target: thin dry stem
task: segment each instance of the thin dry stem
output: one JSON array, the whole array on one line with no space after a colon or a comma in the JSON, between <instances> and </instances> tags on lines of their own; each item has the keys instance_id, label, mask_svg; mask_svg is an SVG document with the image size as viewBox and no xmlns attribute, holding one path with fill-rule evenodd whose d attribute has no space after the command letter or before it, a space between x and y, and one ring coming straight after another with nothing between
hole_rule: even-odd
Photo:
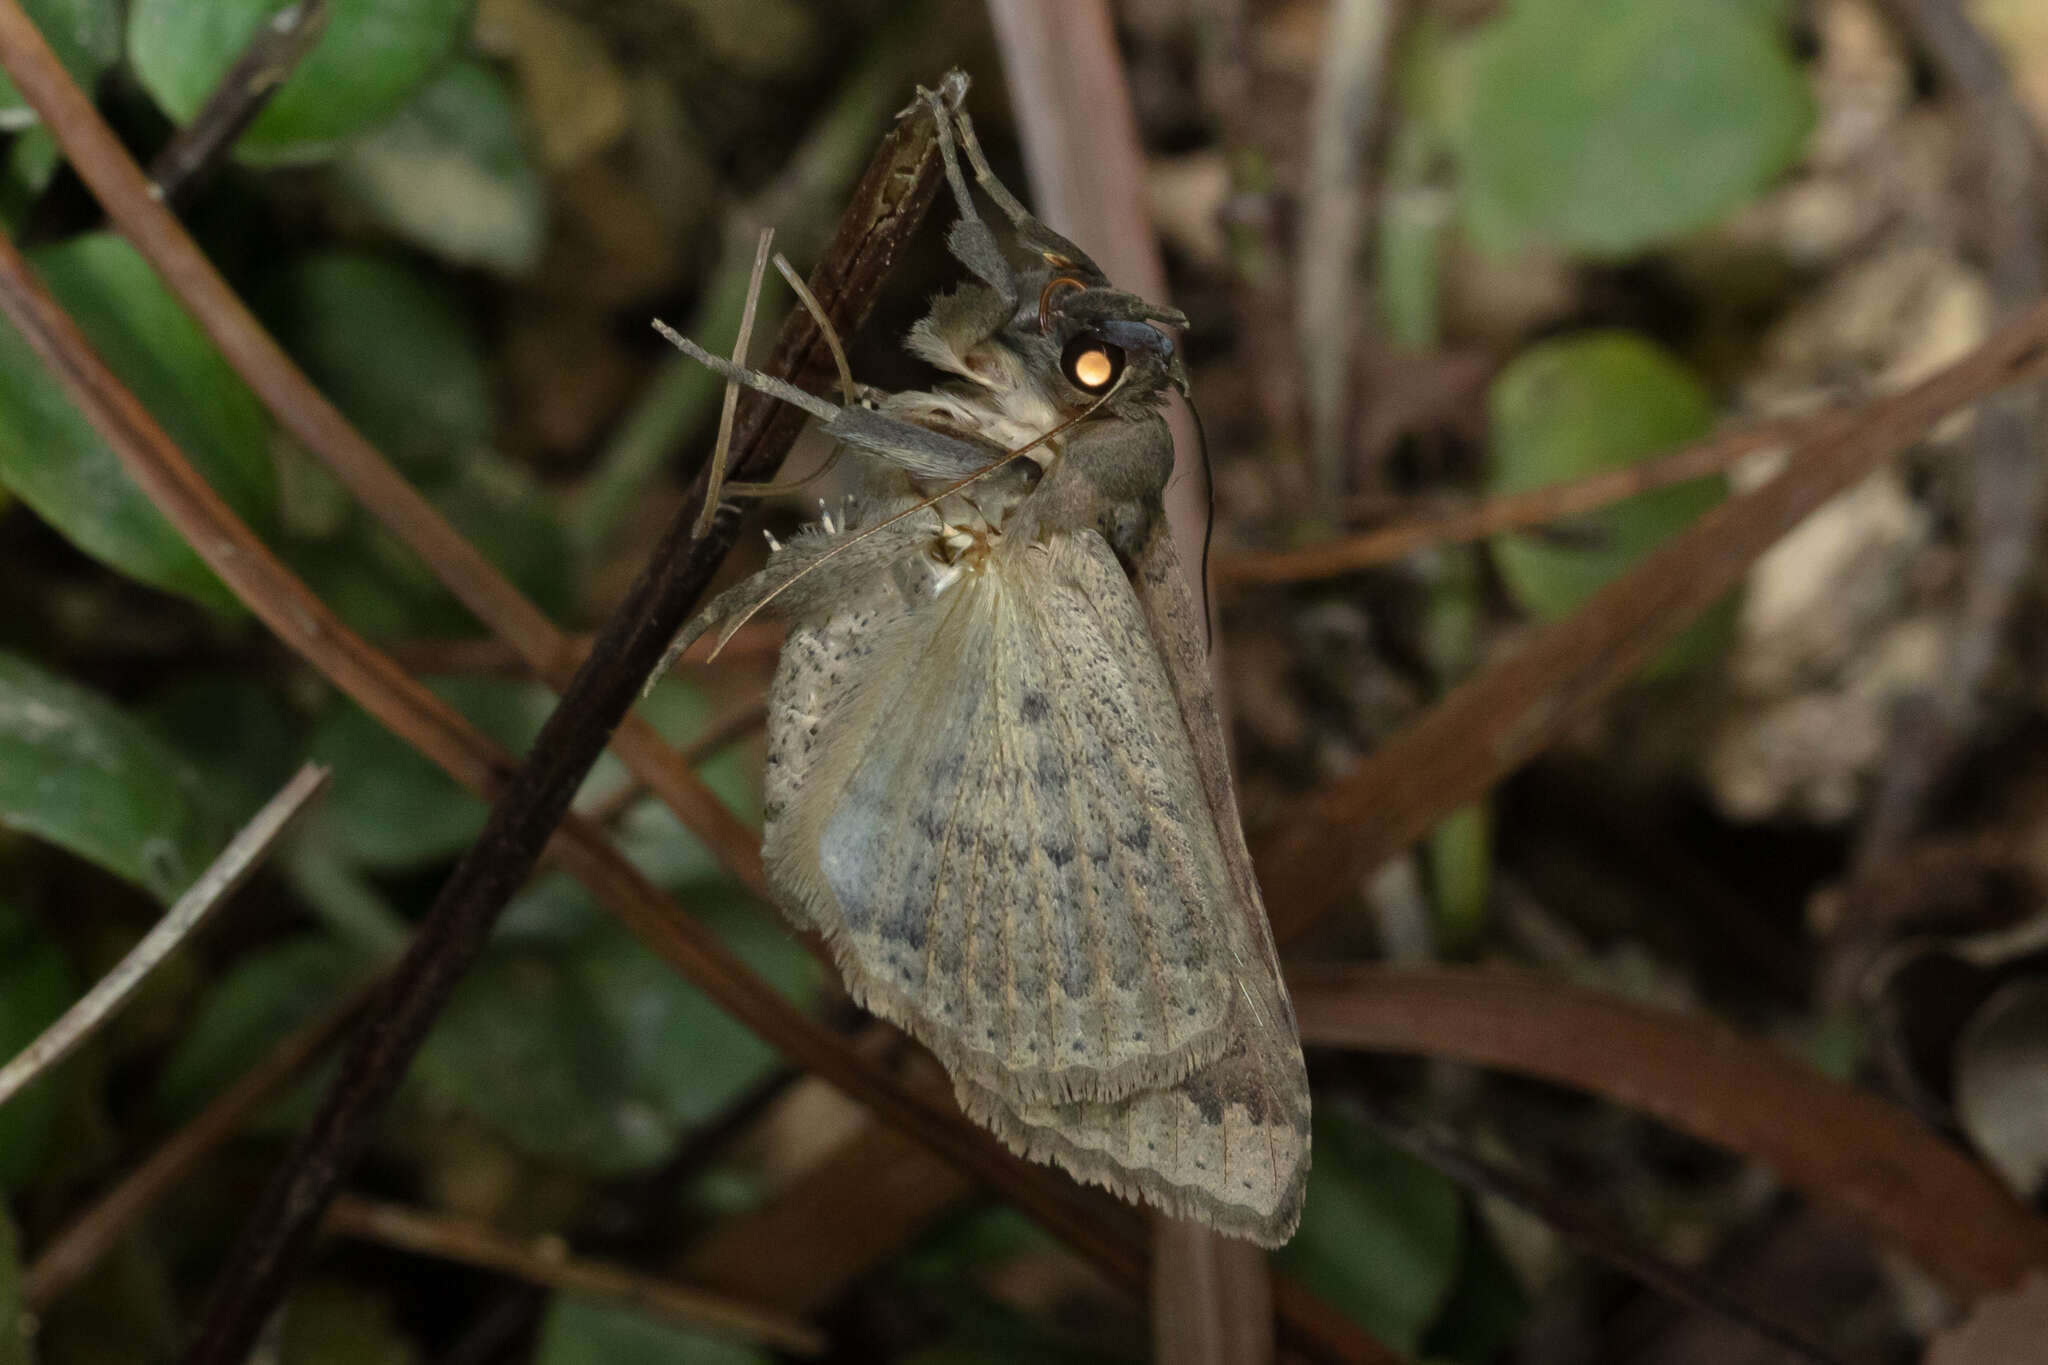
<instances>
[{"instance_id":1,"label":"thin dry stem","mask_svg":"<svg viewBox=\"0 0 2048 1365\"><path fill-rule=\"evenodd\" d=\"M1230 585L1280 584L1325 579L1374 567L1419 551L1563 521L1651 491L1721 473L1750 456L1808 444L1858 409L1836 408L1815 415L1716 435L1633 465L1468 504L1430 507L1356 534L1295 551L1222 555L1214 560L1218 581Z\"/></svg>"},{"instance_id":2,"label":"thin dry stem","mask_svg":"<svg viewBox=\"0 0 2048 1365\"><path fill-rule=\"evenodd\" d=\"M328 1232L507 1274L537 1285L586 1295L668 1319L681 1326L769 1346L810 1358L824 1353L825 1335L800 1319L711 1290L689 1286L618 1265L569 1255L554 1238L524 1245L478 1222L394 1204L344 1195L337 1198L325 1220Z\"/></svg>"},{"instance_id":3,"label":"thin dry stem","mask_svg":"<svg viewBox=\"0 0 2048 1365\"><path fill-rule=\"evenodd\" d=\"M228 153L323 34L327 17L326 0L297 0L262 23L241 55L223 76L196 115L174 134L151 162L148 175L164 202L175 203L197 186Z\"/></svg>"},{"instance_id":4,"label":"thin dry stem","mask_svg":"<svg viewBox=\"0 0 2048 1365\"><path fill-rule=\"evenodd\" d=\"M138 988L142 982L206 916L232 896L261 863L300 812L325 785L330 770L307 763L259 810L157 923L108 973L0 1070L0 1106L49 1068L68 1056Z\"/></svg>"},{"instance_id":5,"label":"thin dry stem","mask_svg":"<svg viewBox=\"0 0 2048 1365\"><path fill-rule=\"evenodd\" d=\"M709 534L719 509L720 497L724 487L741 384L736 379L728 378L724 390L719 424L710 463L705 498L693 530L699 540ZM734 343L732 360L733 366L745 368L763 279L774 233L773 227L763 227L760 232L750 273L740 322Z\"/></svg>"}]
</instances>

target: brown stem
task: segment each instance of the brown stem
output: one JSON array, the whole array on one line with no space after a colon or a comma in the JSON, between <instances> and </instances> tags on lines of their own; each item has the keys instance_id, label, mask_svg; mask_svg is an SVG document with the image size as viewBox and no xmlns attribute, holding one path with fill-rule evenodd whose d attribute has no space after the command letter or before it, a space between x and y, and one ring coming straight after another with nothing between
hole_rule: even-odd
<instances>
[{"instance_id":1,"label":"brown stem","mask_svg":"<svg viewBox=\"0 0 2048 1365\"><path fill-rule=\"evenodd\" d=\"M575 674L580 656L571 641L406 481L318 390L261 325L157 196L156 190L49 49L16 0L0 0L0 66L4 66L117 227L142 254L286 431L321 459L372 515L417 554L443 584L494 633L513 645L535 674L559 692ZM756 838L640 716L627 716L613 740L621 759L711 851L727 871L759 896L767 893Z\"/></svg>"},{"instance_id":2,"label":"brown stem","mask_svg":"<svg viewBox=\"0 0 2048 1365\"><path fill-rule=\"evenodd\" d=\"M807 1357L823 1354L826 1343L823 1333L797 1318L721 1294L608 1263L577 1258L545 1246L524 1245L480 1223L433 1212L343 1195L335 1201L325 1221L329 1232L515 1276L538 1285L581 1293L666 1318L682 1326L761 1343Z\"/></svg>"},{"instance_id":3,"label":"brown stem","mask_svg":"<svg viewBox=\"0 0 2048 1365\"><path fill-rule=\"evenodd\" d=\"M1819 506L1918 439L1943 416L2048 370L2048 303L2001 329L1970 355L1912 388L1830 423L1770 482L1707 512L1561 621L1531 630L1518 650L1458 687L1347 774L1309 797L1280 832L1263 844L1258 861L1277 935L1298 933L1346 895L1364 875L1580 722L1642 667L1663 643L1738 583L1757 557Z\"/></svg>"},{"instance_id":4,"label":"brown stem","mask_svg":"<svg viewBox=\"0 0 2048 1365\"><path fill-rule=\"evenodd\" d=\"M1791 1184L1846 1209L1953 1289L1967 1296L2007 1288L2048 1264L2048 1224L2019 1205L1984 1169L1921 1128L1904 1112L1721 1027L1515 971L1448 968L1409 970L1344 968L1296 974L1289 979L1304 1040L1312 1044L1442 1057L1519 1072L1606 1096L1697 1137L1764 1162Z\"/></svg>"},{"instance_id":5,"label":"brown stem","mask_svg":"<svg viewBox=\"0 0 2048 1365\"><path fill-rule=\"evenodd\" d=\"M1717 435L1638 464L1463 505L1453 504L1419 511L1352 536L1294 551L1221 555L1214 561L1218 580L1226 584L1282 584L1334 577L1391 562L1416 551L1484 538L1502 532L1544 525L1592 512L1637 495L1722 472L1749 455L1810 442L1848 414L1848 409L1833 409L1814 416Z\"/></svg>"},{"instance_id":6,"label":"brown stem","mask_svg":"<svg viewBox=\"0 0 2048 1365\"><path fill-rule=\"evenodd\" d=\"M168 141L151 162L148 174L166 204L174 204L201 184L262 110L323 33L327 16L326 0L300 0L267 18L195 116Z\"/></svg>"}]
</instances>

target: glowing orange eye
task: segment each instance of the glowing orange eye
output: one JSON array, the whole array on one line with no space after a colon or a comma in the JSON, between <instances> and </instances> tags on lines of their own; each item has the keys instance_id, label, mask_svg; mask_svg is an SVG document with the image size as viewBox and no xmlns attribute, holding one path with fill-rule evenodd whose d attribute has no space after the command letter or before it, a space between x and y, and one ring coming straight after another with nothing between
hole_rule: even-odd
<instances>
[{"instance_id":1,"label":"glowing orange eye","mask_svg":"<svg viewBox=\"0 0 2048 1365\"><path fill-rule=\"evenodd\" d=\"M1098 394L1106 391L1121 375L1126 360L1122 349L1090 333L1081 333L1068 342L1061 357L1062 370L1069 382L1085 392Z\"/></svg>"}]
</instances>

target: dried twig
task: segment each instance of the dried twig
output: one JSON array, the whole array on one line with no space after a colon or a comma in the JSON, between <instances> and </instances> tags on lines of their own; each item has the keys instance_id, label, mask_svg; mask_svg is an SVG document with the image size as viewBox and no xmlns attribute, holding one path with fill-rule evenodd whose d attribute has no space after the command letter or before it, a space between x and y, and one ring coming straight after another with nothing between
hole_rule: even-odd
<instances>
[{"instance_id":1,"label":"dried twig","mask_svg":"<svg viewBox=\"0 0 2048 1365\"><path fill-rule=\"evenodd\" d=\"M1725 1319L1812 1365L1848 1365L1843 1359L1795 1325L1781 1321L1745 1301L1706 1276L1667 1259L1619 1229L1588 1214L1583 1199L1566 1196L1517 1171L1483 1158L1466 1142L1438 1124L1411 1122L1354 1094L1352 1101L1363 1109L1382 1137L1470 1189L1497 1197L1540 1218L1582 1250L1676 1302Z\"/></svg>"},{"instance_id":2,"label":"dried twig","mask_svg":"<svg viewBox=\"0 0 2048 1365\"><path fill-rule=\"evenodd\" d=\"M682 1326L767 1345L807 1357L822 1354L826 1344L824 1334L800 1319L726 1295L646 1274L618 1265L574 1257L549 1244L524 1245L478 1222L342 1194L329 1211L325 1225L330 1232L506 1274L537 1284L603 1299L669 1319Z\"/></svg>"},{"instance_id":3,"label":"dried twig","mask_svg":"<svg viewBox=\"0 0 2048 1365\"><path fill-rule=\"evenodd\" d=\"M1903 1110L1833 1080L1720 1026L1517 972L1444 968L1420 970L1345 968L1293 974L1289 983L1306 1043L1443 1057L1524 1073L1606 1096L1697 1137L1762 1161L1794 1186L1858 1215L1879 1237L1965 1296L2009 1287L2048 1263L2048 1224L2022 1207L1984 1169L1918 1126Z\"/></svg>"},{"instance_id":4,"label":"dried twig","mask_svg":"<svg viewBox=\"0 0 2048 1365\"><path fill-rule=\"evenodd\" d=\"M1722 472L1749 456L1813 442L1856 409L1840 408L1799 419L1776 422L1713 436L1638 464L1470 503L1450 503L1422 509L1354 535L1292 551L1219 555L1214 564L1219 581L1228 584L1278 584L1329 578L1391 562L1413 552L1557 522L1595 511L1628 498Z\"/></svg>"},{"instance_id":5,"label":"dried twig","mask_svg":"<svg viewBox=\"0 0 2048 1365\"><path fill-rule=\"evenodd\" d=\"M95 985L0 1070L0 1106L4 1104L40 1074L72 1053L106 1018L119 1008L157 965L215 908L226 901L252 874L310 800L324 787L330 770L308 763L233 837L219 855L141 940Z\"/></svg>"},{"instance_id":6,"label":"dried twig","mask_svg":"<svg viewBox=\"0 0 2048 1365\"><path fill-rule=\"evenodd\" d=\"M1354 342L1359 332L1357 269L1367 215L1366 169L1383 99L1388 57L1398 20L1396 0L1337 0L1329 9L1313 108L1308 167L1295 268L1295 339L1309 421L1311 466L1322 497L1334 500L1346 492L1346 457L1351 447L1350 396Z\"/></svg>"},{"instance_id":7,"label":"dried twig","mask_svg":"<svg viewBox=\"0 0 2048 1365\"><path fill-rule=\"evenodd\" d=\"M287 432L320 458L372 515L417 554L441 582L492 631L510 643L541 679L560 691L576 673L579 655L572 642L393 468L317 389L257 320L157 196L153 186L65 71L16 0L0 0L0 60L118 229L132 242ZM756 837L638 716L627 716L613 740L621 760L702 840L729 873L758 894L766 894Z\"/></svg>"},{"instance_id":8,"label":"dried twig","mask_svg":"<svg viewBox=\"0 0 2048 1365\"><path fill-rule=\"evenodd\" d=\"M165 144L149 166L148 177L165 203L175 204L199 185L231 148L322 35L327 17L326 0L296 0L263 23L196 115Z\"/></svg>"},{"instance_id":9,"label":"dried twig","mask_svg":"<svg viewBox=\"0 0 2048 1365\"><path fill-rule=\"evenodd\" d=\"M1531 630L1517 652L1461 685L1342 778L1317 791L1258 852L1267 905L1282 938L1299 931L1348 894L1361 877L1578 723L1641 668L1659 646L1737 583L1759 555L1819 506L1916 440L1944 415L2048 370L2048 304L2002 329L1962 361L1909 389L1826 426L1773 481L1711 509L1563 620Z\"/></svg>"},{"instance_id":10,"label":"dried twig","mask_svg":"<svg viewBox=\"0 0 2048 1365\"><path fill-rule=\"evenodd\" d=\"M734 421L742 385L735 379L728 378L725 384L718 429L709 466L705 496L693 529L698 538L708 534L717 512L726 477ZM762 280L770 253L774 229L766 226L760 232L733 349L733 365L746 367ZM830 346L836 359L839 354L835 340Z\"/></svg>"}]
</instances>

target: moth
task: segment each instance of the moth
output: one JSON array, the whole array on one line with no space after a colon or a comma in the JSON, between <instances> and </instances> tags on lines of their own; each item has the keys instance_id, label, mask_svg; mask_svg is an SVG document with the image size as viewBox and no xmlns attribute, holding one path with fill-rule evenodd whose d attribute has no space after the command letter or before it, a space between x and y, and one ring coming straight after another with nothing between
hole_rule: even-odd
<instances>
[{"instance_id":1,"label":"moth","mask_svg":"<svg viewBox=\"0 0 2048 1365\"><path fill-rule=\"evenodd\" d=\"M934 117L956 217L946 240L972 279L935 299L906 346L946 377L925 391L864 394L838 405L668 335L703 365L810 411L828 435L865 457L862 484L841 518L826 514L688 624L670 654L767 609L788 625L769 704L763 859L783 911L828 941L851 996L922 1041L946 1067L963 1110L1018 1153L1167 1212L1270 1247L1284 1243L1297 1225L1309 1160L1309 1096L1296 1026L1242 834L1198 615L1162 511L1174 448L1160 409L1169 388L1187 391L1176 312L1117 289L1079 247L1041 224L991 172L959 101L964 79L919 95ZM962 155L1027 261L1015 265L974 205Z\"/></svg>"}]
</instances>

